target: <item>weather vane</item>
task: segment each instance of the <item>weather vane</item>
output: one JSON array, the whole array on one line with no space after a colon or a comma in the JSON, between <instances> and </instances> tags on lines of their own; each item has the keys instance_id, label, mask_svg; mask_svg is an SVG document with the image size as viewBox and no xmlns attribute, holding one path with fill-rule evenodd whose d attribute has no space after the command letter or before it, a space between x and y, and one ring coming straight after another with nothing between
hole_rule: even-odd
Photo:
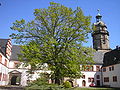
<instances>
[{"instance_id":1,"label":"weather vane","mask_svg":"<svg viewBox=\"0 0 120 90\"><path fill-rule=\"evenodd\" d=\"M97 9L98 15L100 15L100 9Z\"/></svg>"}]
</instances>

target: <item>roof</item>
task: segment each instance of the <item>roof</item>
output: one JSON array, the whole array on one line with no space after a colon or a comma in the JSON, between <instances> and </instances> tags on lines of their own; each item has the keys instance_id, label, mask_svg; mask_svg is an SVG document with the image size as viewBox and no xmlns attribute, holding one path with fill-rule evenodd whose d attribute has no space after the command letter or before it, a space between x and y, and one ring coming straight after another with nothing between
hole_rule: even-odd
<instances>
[{"instance_id":1,"label":"roof","mask_svg":"<svg viewBox=\"0 0 120 90\"><path fill-rule=\"evenodd\" d=\"M18 54L22 54L20 52L21 49L19 45L13 45L12 47L12 51L10 59L11 60L15 61L18 60Z\"/></svg>"},{"instance_id":2,"label":"roof","mask_svg":"<svg viewBox=\"0 0 120 90\"><path fill-rule=\"evenodd\" d=\"M104 61L103 66L103 67L111 65L118 64L120 63L120 47L118 48L117 48L113 50L112 50L109 52L105 53L103 63Z\"/></svg>"},{"instance_id":3,"label":"roof","mask_svg":"<svg viewBox=\"0 0 120 90\"><path fill-rule=\"evenodd\" d=\"M103 64L103 60L105 52L101 51L97 51L92 54L94 54L93 59L96 64Z\"/></svg>"},{"instance_id":4,"label":"roof","mask_svg":"<svg viewBox=\"0 0 120 90\"><path fill-rule=\"evenodd\" d=\"M8 42L9 39L0 39L0 43L1 51L5 56L6 53L6 46Z\"/></svg>"},{"instance_id":5,"label":"roof","mask_svg":"<svg viewBox=\"0 0 120 90\"><path fill-rule=\"evenodd\" d=\"M93 59L96 64L103 64L103 60L105 52L101 51L97 51L92 54L94 54ZM10 59L10 60L14 61L18 60L18 54L22 54L20 52L21 49L19 45L13 45L12 48L12 53Z\"/></svg>"}]
</instances>

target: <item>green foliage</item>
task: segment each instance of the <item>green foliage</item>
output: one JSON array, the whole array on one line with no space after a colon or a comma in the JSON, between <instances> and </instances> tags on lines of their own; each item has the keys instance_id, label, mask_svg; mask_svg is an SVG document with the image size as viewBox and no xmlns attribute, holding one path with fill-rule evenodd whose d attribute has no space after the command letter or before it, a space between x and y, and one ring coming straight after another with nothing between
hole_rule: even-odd
<instances>
[{"instance_id":1,"label":"green foliage","mask_svg":"<svg viewBox=\"0 0 120 90\"><path fill-rule=\"evenodd\" d=\"M54 84L49 84L48 82L48 78L45 76L48 76L44 73L43 73L40 75L41 77L34 81L29 83L27 87L26 86L26 90L64 90L63 86Z\"/></svg>"},{"instance_id":2,"label":"green foliage","mask_svg":"<svg viewBox=\"0 0 120 90\"><path fill-rule=\"evenodd\" d=\"M92 56L91 52L93 52L94 51L90 48L82 46L84 42L88 42L85 40L88 38L88 34L91 30L90 29L90 21L91 17L89 16L84 16L83 11L78 6L75 11L62 5L57 3L51 2L49 7L46 9L35 9L34 13L35 19L29 22L27 22L23 19L19 21L14 22L12 27L11 28L11 29L16 31L19 33L14 33L9 36L15 39L16 43L21 44L22 52L21 50L22 55L18 59L25 61L27 66L29 63L32 67L32 69L39 69L45 65L46 64L47 64L47 68L52 71L53 71L52 75L55 80L56 81L54 82L59 84L61 79L64 77L69 77L76 78L81 76L80 69L80 64L87 63L91 63L92 61Z\"/></svg>"},{"instance_id":3,"label":"green foliage","mask_svg":"<svg viewBox=\"0 0 120 90\"><path fill-rule=\"evenodd\" d=\"M64 87L67 88L71 88L72 86L70 82L69 81L65 81L64 83Z\"/></svg>"}]
</instances>

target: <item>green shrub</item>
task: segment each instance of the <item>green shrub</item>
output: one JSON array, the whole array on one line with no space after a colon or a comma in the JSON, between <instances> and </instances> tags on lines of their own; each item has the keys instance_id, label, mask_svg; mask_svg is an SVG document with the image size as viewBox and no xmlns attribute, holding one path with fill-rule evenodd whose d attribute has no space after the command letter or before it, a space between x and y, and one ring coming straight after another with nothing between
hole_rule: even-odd
<instances>
[{"instance_id":1,"label":"green shrub","mask_svg":"<svg viewBox=\"0 0 120 90\"><path fill-rule=\"evenodd\" d=\"M70 82L69 81L65 81L64 83L64 87L67 88L71 88L72 86Z\"/></svg>"}]
</instances>

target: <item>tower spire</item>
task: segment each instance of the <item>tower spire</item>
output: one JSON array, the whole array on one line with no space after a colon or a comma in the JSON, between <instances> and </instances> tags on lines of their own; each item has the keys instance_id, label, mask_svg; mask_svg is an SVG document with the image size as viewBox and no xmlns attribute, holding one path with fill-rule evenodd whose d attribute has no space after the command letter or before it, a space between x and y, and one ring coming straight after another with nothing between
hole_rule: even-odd
<instances>
[{"instance_id":1,"label":"tower spire","mask_svg":"<svg viewBox=\"0 0 120 90\"><path fill-rule=\"evenodd\" d=\"M98 14L97 14L96 18L96 22L97 22L101 21L102 16L100 14L100 9L97 9Z\"/></svg>"},{"instance_id":2,"label":"tower spire","mask_svg":"<svg viewBox=\"0 0 120 90\"><path fill-rule=\"evenodd\" d=\"M96 16L96 23L93 24L94 29L93 27L94 31L92 34L93 40L93 48L97 50L109 50L110 49L109 46L109 37L108 39L109 35L109 32L107 31L107 27L105 23L101 20L102 16L100 15L100 11L98 8L97 12L98 10L98 14Z\"/></svg>"}]
</instances>

